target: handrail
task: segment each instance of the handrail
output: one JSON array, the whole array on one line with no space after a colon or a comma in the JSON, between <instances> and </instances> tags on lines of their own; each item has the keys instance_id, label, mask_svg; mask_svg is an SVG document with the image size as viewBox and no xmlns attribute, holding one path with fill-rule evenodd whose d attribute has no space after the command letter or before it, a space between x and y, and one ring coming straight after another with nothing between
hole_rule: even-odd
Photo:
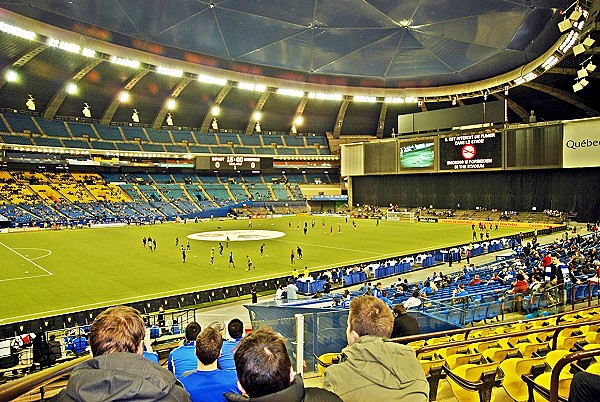
<instances>
[{"instance_id":1,"label":"handrail","mask_svg":"<svg viewBox=\"0 0 600 402\"><path fill-rule=\"evenodd\" d=\"M476 342L500 340L506 338L507 336L512 337L525 336L530 334L554 331L552 350L556 350L557 337L561 330L572 328L577 328L584 324L581 323L574 323L570 324L548 327L544 327L522 331L507 333L479 338L468 339L461 341L450 342L422 347L416 350L416 354L424 353L452 346L466 346ZM589 321L585 323L587 325L600 324L600 320L593 321ZM404 339L409 337L399 338L397 339Z\"/></svg>"},{"instance_id":2,"label":"handrail","mask_svg":"<svg viewBox=\"0 0 600 402\"><path fill-rule=\"evenodd\" d=\"M558 360L551 372L550 394L549 402L559 402L559 394L558 396L560 374L564 366L565 366L573 361L581 359L600 355L600 349L593 349L595 350L581 351L575 352L564 356Z\"/></svg>"},{"instance_id":3,"label":"handrail","mask_svg":"<svg viewBox=\"0 0 600 402\"><path fill-rule=\"evenodd\" d=\"M57 380L61 377L70 374L76 365L91 358L91 355L86 355L70 361L62 363L36 373L30 374L22 378L14 380L0 386L0 400L5 401L12 400L18 397Z\"/></svg>"},{"instance_id":4,"label":"handrail","mask_svg":"<svg viewBox=\"0 0 600 402\"><path fill-rule=\"evenodd\" d=\"M492 329L498 327L516 323L516 321L512 322L500 322L483 326L464 328L460 328L451 330L420 334L390 339L390 341L406 343L443 336L450 336L464 333L466 339L472 330L479 330ZM536 321L545 320L556 318L556 322L555 325L557 325L563 316L573 314L573 311L567 311L560 313L544 317L540 317L524 320L520 320L518 324L527 323L531 323ZM588 307L576 311L583 312L587 310L595 309L597 307Z\"/></svg>"}]
</instances>

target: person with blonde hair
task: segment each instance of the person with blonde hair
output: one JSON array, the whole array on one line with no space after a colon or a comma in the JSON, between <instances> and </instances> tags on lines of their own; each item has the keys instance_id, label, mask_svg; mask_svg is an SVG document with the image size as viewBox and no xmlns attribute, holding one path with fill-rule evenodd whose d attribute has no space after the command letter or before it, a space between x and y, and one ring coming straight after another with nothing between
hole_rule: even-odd
<instances>
[{"instance_id":1,"label":"person with blonde hair","mask_svg":"<svg viewBox=\"0 0 600 402\"><path fill-rule=\"evenodd\" d=\"M382 401L397 401L428 402L429 388L424 372L411 347L397 343L387 341L393 330L393 318L391 310L382 300L372 296L355 297L350 304L346 333L348 346L342 350L342 358L339 364L333 364L326 369L323 384L324 388L335 393L347 402L356 401L366 401L375 398Z\"/></svg>"}]
</instances>

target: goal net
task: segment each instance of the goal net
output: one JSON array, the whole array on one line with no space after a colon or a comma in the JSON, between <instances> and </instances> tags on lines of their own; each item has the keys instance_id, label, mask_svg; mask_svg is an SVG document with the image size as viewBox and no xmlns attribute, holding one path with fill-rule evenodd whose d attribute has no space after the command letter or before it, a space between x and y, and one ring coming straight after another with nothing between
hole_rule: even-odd
<instances>
[{"instance_id":1,"label":"goal net","mask_svg":"<svg viewBox=\"0 0 600 402\"><path fill-rule=\"evenodd\" d=\"M392 211L388 211L387 214L387 220L406 221L410 221L408 222L412 223L415 221L415 216L414 212L404 212Z\"/></svg>"}]
</instances>

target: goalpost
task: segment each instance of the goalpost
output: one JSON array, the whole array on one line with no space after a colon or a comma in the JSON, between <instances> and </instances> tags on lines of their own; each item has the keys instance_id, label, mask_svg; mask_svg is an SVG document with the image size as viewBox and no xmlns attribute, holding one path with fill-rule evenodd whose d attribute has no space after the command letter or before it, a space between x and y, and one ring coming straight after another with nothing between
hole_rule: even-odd
<instances>
[{"instance_id":1,"label":"goalpost","mask_svg":"<svg viewBox=\"0 0 600 402\"><path fill-rule=\"evenodd\" d=\"M387 220L405 221L409 221L410 223L414 223L415 221L415 216L414 212L406 212L392 211L388 211L386 216Z\"/></svg>"}]
</instances>

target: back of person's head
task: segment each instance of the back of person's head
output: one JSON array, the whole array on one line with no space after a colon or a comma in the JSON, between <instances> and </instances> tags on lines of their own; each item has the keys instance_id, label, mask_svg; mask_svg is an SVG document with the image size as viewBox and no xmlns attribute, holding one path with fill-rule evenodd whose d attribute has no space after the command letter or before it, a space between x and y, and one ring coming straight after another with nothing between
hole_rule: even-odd
<instances>
[{"instance_id":1,"label":"back of person's head","mask_svg":"<svg viewBox=\"0 0 600 402\"><path fill-rule=\"evenodd\" d=\"M400 315L406 314L406 309L403 304L398 304L393 306L393 313Z\"/></svg>"},{"instance_id":2,"label":"back of person's head","mask_svg":"<svg viewBox=\"0 0 600 402\"><path fill-rule=\"evenodd\" d=\"M201 331L201 326L196 322L192 322L187 325L185 332L185 337L188 342L191 341L195 341L198 335Z\"/></svg>"},{"instance_id":3,"label":"back of person's head","mask_svg":"<svg viewBox=\"0 0 600 402\"><path fill-rule=\"evenodd\" d=\"M98 356L111 353L124 352L137 353L144 338L145 334L145 326L139 311L130 307L124 306L116 306L107 309L98 315L92 324L89 336L90 345L93 356Z\"/></svg>"},{"instance_id":4,"label":"back of person's head","mask_svg":"<svg viewBox=\"0 0 600 402\"><path fill-rule=\"evenodd\" d=\"M236 339L242 336L244 328L242 321L240 319L234 318L228 323L228 327L227 327L230 337Z\"/></svg>"},{"instance_id":5,"label":"back of person's head","mask_svg":"<svg viewBox=\"0 0 600 402\"><path fill-rule=\"evenodd\" d=\"M286 347L284 338L275 333L271 328L260 328L241 340L236 349L234 359L239 383L251 399L277 392L287 388L291 382L292 365Z\"/></svg>"},{"instance_id":6,"label":"back of person's head","mask_svg":"<svg viewBox=\"0 0 600 402\"><path fill-rule=\"evenodd\" d=\"M356 333L359 337L367 335L385 338L389 338L393 328L393 316L391 310L383 301L378 298L370 296L362 296L360 297L355 297L350 304L350 309L348 319L349 331Z\"/></svg>"},{"instance_id":7,"label":"back of person's head","mask_svg":"<svg viewBox=\"0 0 600 402\"><path fill-rule=\"evenodd\" d=\"M417 288L415 288L412 293L412 297L419 297L420 293L419 289Z\"/></svg>"},{"instance_id":8,"label":"back of person's head","mask_svg":"<svg viewBox=\"0 0 600 402\"><path fill-rule=\"evenodd\" d=\"M522 281L525 279L524 275L520 273L519 272L516 276L516 279Z\"/></svg>"},{"instance_id":9,"label":"back of person's head","mask_svg":"<svg viewBox=\"0 0 600 402\"><path fill-rule=\"evenodd\" d=\"M219 331L215 328L209 326L206 328L197 336L195 345L196 349L196 356L201 363L205 365L208 365L216 361L220 354L223 342L223 339Z\"/></svg>"}]
</instances>

